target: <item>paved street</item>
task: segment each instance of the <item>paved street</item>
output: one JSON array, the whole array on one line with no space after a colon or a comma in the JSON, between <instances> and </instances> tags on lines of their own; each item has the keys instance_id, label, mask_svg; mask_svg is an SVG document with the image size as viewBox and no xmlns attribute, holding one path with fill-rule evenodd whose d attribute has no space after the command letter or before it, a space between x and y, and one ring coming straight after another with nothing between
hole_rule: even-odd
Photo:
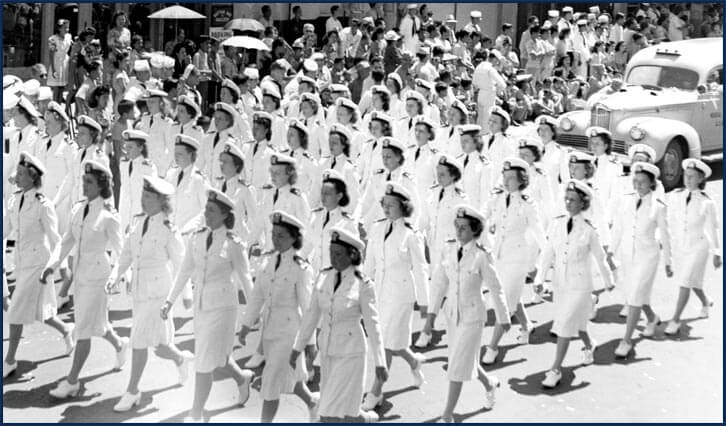
<instances>
[{"instance_id":1,"label":"paved street","mask_svg":"<svg viewBox=\"0 0 726 426\"><path fill-rule=\"evenodd\" d=\"M662 325L654 339L642 339L637 342L634 355L625 360L616 360L613 352L624 330L624 319L617 317L624 296L617 290L601 295L599 316L589 329L599 344L593 366L579 367L581 342L573 342L567 357L561 386L553 391L542 390L540 383L554 356L554 338L549 335L553 310L550 302L530 307L529 313L537 328L529 346L516 346L516 325L502 340L503 361L488 369L502 380L494 410L482 410L482 386L477 382L466 382L456 413L457 420L470 422L579 421L723 421L723 283L721 270L714 270L710 263L706 275L706 291L716 302L710 319L695 319L701 307L693 296L684 314L687 325L678 338L664 337ZM112 413L112 408L124 390L128 379L129 365L121 372L113 372L114 351L106 341L94 340L92 354L82 375L85 392L78 398L67 401L56 401L47 394L69 370L71 358L60 356L64 344L50 327L35 325L27 328L18 353L19 369L5 382L3 390L3 419L12 422L120 422L125 421L158 422L181 420L192 402L193 379L182 387L175 385L176 371L171 363L152 356L141 384L144 395L140 408L125 414ZM402 360L394 359L391 378L384 388L387 400L379 411L385 422L436 421L443 408L447 392L445 335L438 334L434 346L425 352L428 360L424 367L427 383L419 390L414 389L408 368ZM261 408L259 394L254 390L246 407L235 407L237 391L232 379L219 377L212 390L207 413L213 422L258 421ZM671 318L678 290L660 268L653 295L653 307L663 320ZM128 296L114 296L112 304L112 321L121 335L128 336L131 317ZM281 400L278 421L306 421L308 413L301 402L290 396ZM189 311L178 312L176 341L182 349L193 350L193 329ZM719 175L707 188L716 198L722 211L722 181ZM248 360L254 345L235 349L234 357L241 363ZM61 318L72 321L72 314L65 310ZM487 327L483 341L488 342L492 329ZM721 163L712 167L720 175ZM414 329L420 329L421 320L417 319ZM525 289L527 299L532 291ZM251 341L256 344L257 332Z\"/></svg>"}]
</instances>

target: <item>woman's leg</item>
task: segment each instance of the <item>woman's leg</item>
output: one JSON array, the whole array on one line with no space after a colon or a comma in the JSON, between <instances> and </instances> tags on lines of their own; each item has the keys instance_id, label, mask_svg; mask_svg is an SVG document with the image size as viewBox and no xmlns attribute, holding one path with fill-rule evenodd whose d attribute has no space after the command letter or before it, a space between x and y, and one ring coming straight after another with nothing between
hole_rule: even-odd
<instances>
[{"instance_id":1,"label":"woman's leg","mask_svg":"<svg viewBox=\"0 0 726 426\"><path fill-rule=\"evenodd\" d=\"M690 295L690 289L686 287L680 287L678 297L674 314L672 321L679 322L684 309L689 299Z\"/></svg>"},{"instance_id":2,"label":"woman's leg","mask_svg":"<svg viewBox=\"0 0 726 426\"><path fill-rule=\"evenodd\" d=\"M313 397L311 392L307 386L305 382L301 381L296 383L293 391L295 395L299 397L309 408L312 408L317 402Z\"/></svg>"},{"instance_id":3,"label":"woman's leg","mask_svg":"<svg viewBox=\"0 0 726 426\"><path fill-rule=\"evenodd\" d=\"M400 351L396 351L392 354L399 356L405 360L408 364L411 369L417 368L419 362L416 358L413 352L410 348L406 348Z\"/></svg>"},{"instance_id":4,"label":"woman's leg","mask_svg":"<svg viewBox=\"0 0 726 426\"><path fill-rule=\"evenodd\" d=\"M16 361L16 355L19 343L22 335L23 325L21 324L9 324L9 342L8 349L6 354L5 361L8 364L14 364Z\"/></svg>"},{"instance_id":5,"label":"woman's leg","mask_svg":"<svg viewBox=\"0 0 726 426\"><path fill-rule=\"evenodd\" d=\"M173 361L177 366L182 364L184 357L181 351L172 343L168 345L160 345L156 355L161 358Z\"/></svg>"},{"instance_id":6,"label":"woman's leg","mask_svg":"<svg viewBox=\"0 0 726 426\"><path fill-rule=\"evenodd\" d=\"M236 383L238 387L243 384L245 380L245 377L242 370L230 355L228 358L227 363L224 368L225 371L232 376L233 379Z\"/></svg>"},{"instance_id":7,"label":"woman's leg","mask_svg":"<svg viewBox=\"0 0 726 426\"><path fill-rule=\"evenodd\" d=\"M114 348L117 352L123 350L121 338L115 331L109 322L106 327L107 327L107 331L104 335L103 338L113 345Z\"/></svg>"},{"instance_id":8,"label":"woman's leg","mask_svg":"<svg viewBox=\"0 0 726 426\"><path fill-rule=\"evenodd\" d=\"M197 372L195 379L195 389L192 410L191 408L190 415L193 419L201 419L203 415L203 410L211 390L213 379L212 372L206 373L201 373Z\"/></svg>"},{"instance_id":9,"label":"woman's leg","mask_svg":"<svg viewBox=\"0 0 726 426\"><path fill-rule=\"evenodd\" d=\"M128 394L136 395L139 391L138 386L143 372L148 359L148 348L138 349L134 348L132 351L132 357L131 370L129 382L127 389Z\"/></svg>"},{"instance_id":10,"label":"woman's leg","mask_svg":"<svg viewBox=\"0 0 726 426\"><path fill-rule=\"evenodd\" d=\"M279 399L275 400L263 400L261 419L261 423L271 423L274 418L279 406Z\"/></svg>"},{"instance_id":11,"label":"woman's leg","mask_svg":"<svg viewBox=\"0 0 726 426\"><path fill-rule=\"evenodd\" d=\"M571 339L567 337L558 337L557 340L556 354L555 359L552 366L552 370L557 370L559 371L561 367L568 349L569 345Z\"/></svg>"},{"instance_id":12,"label":"woman's leg","mask_svg":"<svg viewBox=\"0 0 726 426\"><path fill-rule=\"evenodd\" d=\"M502 326L498 323L496 324L495 324L491 340L489 346L488 344L488 349L498 350L498 345L504 333L504 330Z\"/></svg>"},{"instance_id":13,"label":"woman's leg","mask_svg":"<svg viewBox=\"0 0 726 426\"><path fill-rule=\"evenodd\" d=\"M589 349L593 349L592 346L592 341L590 337L588 332L586 330L583 330L579 331L579 336L582 340L585 348Z\"/></svg>"},{"instance_id":14,"label":"woman's leg","mask_svg":"<svg viewBox=\"0 0 726 426\"><path fill-rule=\"evenodd\" d=\"M70 331L69 326L60 319L57 315L53 315L53 316L46 320L45 323L55 329L63 335L63 337L66 337Z\"/></svg>"},{"instance_id":15,"label":"woman's leg","mask_svg":"<svg viewBox=\"0 0 726 426\"><path fill-rule=\"evenodd\" d=\"M514 315L517 319L519 323L522 330L527 332L530 324L529 321L528 316L523 304L520 301L517 305Z\"/></svg>"},{"instance_id":16,"label":"woman's leg","mask_svg":"<svg viewBox=\"0 0 726 426\"><path fill-rule=\"evenodd\" d=\"M383 383L376 378L373 384L370 392L377 397L382 394L382 389ZM392 359L394 352L388 349L385 349L386 364L389 369L391 365Z\"/></svg>"},{"instance_id":17,"label":"woman's leg","mask_svg":"<svg viewBox=\"0 0 726 426\"><path fill-rule=\"evenodd\" d=\"M693 288L693 290L694 294L698 297L701 302L703 306L708 306L711 302L705 294L703 290L704 289L697 288Z\"/></svg>"},{"instance_id":18,"label":"woman's leg","mask_svg":"<svg viewBox=\"0 0 726 426\"><path fill-rule=\"evenodd\" d=\"M489 376L480 364L477 367L477 379L480 381L487 391L490 391L493 387L490 380Z\"/></svg>"},{"instance_id":19,"label":"woman's leg","mask_svg":"<svg viewBox=\"0 0 726 426\"><path fill-rule=\"evenodd\" d=\"M632 335L640 318L642 308L635 306L629 306L629 310L626 322L626 327L625 334L623 339L627 344L632 344Z\"/></svg>"},{"instance_id":20,"label":"woman's leg","mask_svg":"<svg viewBox=\"0 0 726 426\"><path fill-rule=\"evenodd\" d=\"M645 314L648 323L655 321L656 317L655 313L650 305L643 305L642 309Z\"/></svg>"},{"instance_id":21,"label":"woman's leg","mask_svg":"<svg viewBox=\"0 0 726 426\"><path fill-rule=\"evenodd\" d=\"M457 381L449 381L449 390L448 392L446 406L442 415L442 420L453 419L453 412L457 403L463 386L463 382Z\"/></svg>"},{"instance_id":22,"label":"woman's leg","mask_svg":"<svg viewBox=\"0 0 726 426\"><path fill-rule=\"evenodd\" d=\"M87 359L90 353L91 343L90 337L85 339L80 339L77 341L71 369L67 377L68 384L74 385L77 383L81 370Z\"/></svg>"}]
</instances>

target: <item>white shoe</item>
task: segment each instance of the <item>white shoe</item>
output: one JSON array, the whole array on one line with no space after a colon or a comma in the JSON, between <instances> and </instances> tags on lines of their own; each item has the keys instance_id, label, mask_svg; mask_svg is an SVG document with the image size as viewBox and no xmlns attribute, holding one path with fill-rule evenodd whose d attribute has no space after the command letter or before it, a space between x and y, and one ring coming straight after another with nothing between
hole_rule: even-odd
<instances>
[{"instance_id":1,"label":"white shoe","mask_svg":"<svg viewBox=\"0 0 726 426\"><path fill-rule=\"evenodd\" d=\"M614 354L618 357L624 358L628 355L632 348L632 344L625 342L625 340L621 340L618 346L615 350Z\"/></svg>"},{"instance_id":2,"label":"white shoe","mask_svg":"<svg viewBox=\"0 0 726 426\"><path fill-rule=\"evenodd\" d=\"M186 415L182 422L185 423L204 423L204 421L203 417L198 419L195 418L188 415Z\"/></svg>"},{"instance_id":3,"label":"white shoe","mask_svg":"<svg viewBox=\"0 0 726 426\"><path fill-rule=\"evenodd\" d=\"M127 356L129 345L129 338L124 337L120 339L121 341L121 349L116 354L116 363L115 370L121 370L125 364Z\"/></svg>"},{"instance_id":4,"label":"white shoe","mask_svg":"<svg viewBox=\"0 0 726 426\"><path fill-rule=\"evenodd\" d=\"M75 342L73 338L73 332L75 328L75 324L72 323L68 325L67 334L63 336L63 338L66 348L64 355L70 355L74 351L75 347Z\"/></svg>"},{"instance_id":5,"label":"white shoe","mask_svg":"<svg viewBox=\"0 0 726 426\"><path fill-rule=\"evenodd\" d=\"M18 365L16 360L16 362L12 364L8 364L8 363L4 361L3 364L3 379L7 378L9 376L14 372L16 371Z\"/></svg>"},{"instance_id":6,"label":"white shoe","mask_svg":"<svg viewBox=\"0 0 726 426\"><path fill-rule=\"evenodd\" d=\"M520 329L520 333L517 337L517 343L520 344L524 345L529 344L530 340L530 336L533 331L533 325L529 323L526 332L524 329Z\"/></svg>"},{"instance_id":7,"label":"white shoe","mask_svg":"<svg viewBox=\"0 0 726 426\"><path fill-rule=\"evenodd\" d=\"M361 408L364 411L369 411L373 410L383 402L383 394L376 396L369 392L366 394Z\"/></svg>"},{"instance_id":8,"label":"white shoe","mask_svg":"<svg viewBox=\"0 0 726 426\"><path fill-rule=\"evenodd\" d=\"M654 336L656 331L656 327L660 324L661 321L657 314L653 322L648 322L644 330L641 334L642 336L647 337L652 337Z\"/></svg>"},{"instance_id":9,"label":"white shoe","mask_svg":"<svg viewBox=\"0 0 726 426\"><path fill-rule=\"evenodd\" d=\"M487 346L484 354L481 360L482 364L489 365L494 364L499 352L499 350L497 349L493 349Z\"/></svg>"},{"instance_id":10,"label":"white shoe","mask_svg":"<svg viewBox=\"0 0 726 426\"><path fill-rule=\"evenodd\" d=\"M414 345L415 347L419 348L423 348L427 347L430 343L432 338L432 335L421 332L419 336Z\"/></svg>"},{"instance_id":11,"label":"white shoe","mask_svg":"<svg viewBox=\"0 0 726 426\"><path fill-rule=\"evenodd\" d=\"M713 307L714 303L712 300L709 300L706 305L703 305L701 310L700 313L699 318L708 318L710 313L710 309Z\"/></svg>"},{"instance_id":12,"label":"white shoe","mask_svg":"<svg viewBox=\"0 0 726 426\"><path fill-rule=\"evenodd\" d=\"M68 379L63 379L58 385L57 387L49 392L52 397L59 399L63 399L77 396L80 390L80 382L78 382L74 385L72 385L66 380Z\"/></svg>"},{"instance_id":13,"label":"white shoe","mask_svg":"<svg viewBox=\"0 0 726 426\"><path fill-rule=\"evenodd\" d=\"M628 305L623 305L623 309L621 309L619 314L618 315L623 318L627 318L628 316L628 312L630 312L630 310L628 307Z\"/></svg>"},{"instance_id":14,"label":"white shoe","mask_svg":"<svg viewBox=\"0 0 726 426\"><path fill-rule=\"evenodd\" d=\"M532 298L530 302L532 304L539 304L545 301L540 293L535 293Z\"/></svg>"},{"instance_id":15,"label":"white shoe","mask_svg":"<svg viewBox=\"0 0 726 426\"><path fill-rule=\"evenodd\" d=\"M595 339L591 339L591 343L590 348L585 347L584 346L582 350L583 352L583 358L582 365L590 365L594 363L594 352L597 346L597 343L593 340Z\"/></svg>"},{"instance_id":16,"label":"white shoe","mask_svg":"<svg viewBox=\"0 0 726 426\"><path fill-rule=\"evenodd\" d=\"M250 370L243 370L242 372L244 376L244 380L243 384L238 387L239 392L238 397L238 405L242 406L248 401L250 394L250 388L252 381L254 377L254 373Z\"/></svg>"},{"instance_id":17,"label":"white shoe","mask_svg":"<svg viewBox=\"0 0 726 426\"><path fill-rule=\"evenodd\" d=\"M422 354L414 354L414 358L417 362L417 366L411 370L414 378L414 387L419 388L422 386L425 381L424 375L422 371L422 364L426 361L426 357Z\"/></svg>"},{"instance_id":18,"label":"white shoe","mask_svg":"<svg viewBox=\"0 0 726 426\"><path fill-rule=\"evenodd\" d=\"M191 352L187 351L183 351L182 354L183 359L181 364L177 365L179 384L183 384L187 381L189 374L190 363L194 356Z\"/></svg>"},{"instance_id":19,"label":"white shoe","mask_svg":"<svg viewBox=\"0 0 726 426\"><path fill-rule=\"evenodd\" d=\"M670 320L672 321L669 321L665 329L665 334L670 335L677 335L680 329L681 323L676 321Z\"/></svg>"},{"instance_id":20,"label":"white shoe","mask_svg":"<svg viewBox=\"0 0 726 426\"><path fill-rule=\"evenodd\" d=\"M363 411L361 412L361 416L362 418L364 423L371 423L378 422L379 420L379 416L376 412L372 411Z\"/></svg>"},{"instance_id":21,"label":"white shoe","mask_svg":"<svg viewBox=\"0 0 726 426\"><path fill-rule=\"evenodd\" d=\"M546 388L552 388L556 387L559 383L562 377L562 373L558 370L557 371L553 370L548 370L545 375L545 378L542 383L542 386Z\"/></svg>"},{"instance_id":22,"label":"white shoe","mask_svg":"<svg viewBox=\"0 0 726 426\"><path fill-rule=\"evenodd\" d=\"M254 369L259 367L264 363L265 359L263 355L256 352L255 352L251 358L246 362L245 367L245 368Z\"/></svg>"},{"instance_id":23,"label":"white shoe","mask_svg":"<svg viewBox=\"0 0 726 426\"><path fill-rule=\"evenodd\" d=\"M120 400L112 409L116 412L125 412L130 410L133 406L139 405L141 398L141 392L136 393L138 394L133 395L127 392L125 392L122 396Z\"/></svg>"},{"instance_id":24,"label":"white shoe","mask_svg":"<svg viewBox=\"0 0 726 426\"><path fill-rule=\"evenodd\" d=\"M489 382L492 387L490 390L485 391L485 401L484 408L488 409L492 409L495 403L496 399L496 391L500 386L500 381L497 377L493 376L489 376Z\"/></svg>"},{"instance_id":25,"label":"white shoe","mask_svg":"<svg viewBox=\"0 0 726 426\"><path fill-rule=\"evenodd\" d=\"M318 408L319 410L320 393L318 392L312 392L311 395L314 405L311 407L309 407L309 419L311 423L315 423L319 421Z\"/></svg>"}]
</instances>

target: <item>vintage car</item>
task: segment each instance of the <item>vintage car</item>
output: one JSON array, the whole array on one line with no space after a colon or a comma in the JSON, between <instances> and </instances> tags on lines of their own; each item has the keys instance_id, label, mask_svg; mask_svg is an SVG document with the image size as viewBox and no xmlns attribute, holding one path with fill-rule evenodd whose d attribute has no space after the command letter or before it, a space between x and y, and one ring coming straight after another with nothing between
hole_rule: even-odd
<instances>
[{"instance_id":1,"label":"vintage car","mask_svg":"<svg viewBox=\"0 0 726 426\"><path fill-rule=\"evenodd\" d=\"M706 161L722 160L723 142L723 54L723 38L701 38L674 42L668 42L645 48L636 53L627 65L624 75L624 84L616 91L609 87L593 95L588 102L588 110L573 111L562 115L559 120L558 143L585 150L589 147L585 131L590 126L601 126L611 130L614 139L613 152L628 166L627 149L635 143L644 143L653 147L657 154L657 163L661 170L661 179L667 191L679 186L682 178L681 161L685 158L700 158Z\"/></svg>"}]
</instances>

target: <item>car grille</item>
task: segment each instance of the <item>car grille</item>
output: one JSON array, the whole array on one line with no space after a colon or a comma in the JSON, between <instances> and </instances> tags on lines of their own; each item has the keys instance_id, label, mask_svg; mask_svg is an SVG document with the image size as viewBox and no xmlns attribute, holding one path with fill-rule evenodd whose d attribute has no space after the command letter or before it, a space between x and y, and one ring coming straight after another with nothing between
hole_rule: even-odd
<instances>
[{"instance_id":1,"label":"car grille","mask_svg":"<svg viewBox=\"0 0 726 426\"><path fill-rule=\"evenodd\" d=\"M557 142L563 145L585 151L589 151L588 146L588 138L583 135L565 134L559 134L557 140ZM613 145L613 152L618 153L625 154L625 142L621 140L614 140Z\"/></svg>"},{"instance_id":2,"label":"car grille","mask_svg":"<svg viewBox=\"0 0 726 426\"><path fill-rule=\"evenodd\" d=\"M597 126L609 129L610 123L610 111L599 106L595 106L591 111L591 126Z\"/></svg>"}]
</instances>

